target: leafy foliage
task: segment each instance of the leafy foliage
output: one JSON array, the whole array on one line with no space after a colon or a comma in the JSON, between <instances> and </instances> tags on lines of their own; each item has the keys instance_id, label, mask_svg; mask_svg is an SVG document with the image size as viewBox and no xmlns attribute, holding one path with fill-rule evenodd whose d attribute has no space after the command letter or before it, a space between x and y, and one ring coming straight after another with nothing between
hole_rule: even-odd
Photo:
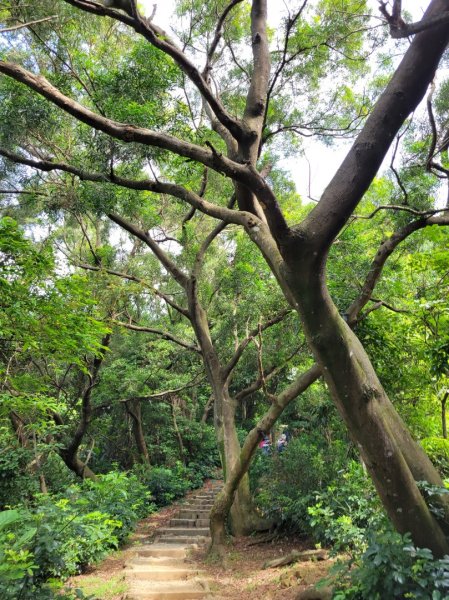
<instances>
[{"instance_id":1,"label":"leafy foliage","mask_svg":"<svg viewBox=\"0 0 449 600\"><path fill-rule=\"evenodd\" d=\"M113 549L129 535L138 519L152 511L155 507L149 500L150 496L145 486L141 484L135 476L116 473L111 473L102 477L96 482L87 481L80 485L73 485L61 496L40 495L36 497L35 506L29 509L21 508L0 512L0 593L5 600L16 600L19 596L25 599L53 597L49 581L54 577L63 578L79 572L87 565L98 561Z\"/></svg>"},{"instance_id":2,"label":"leafy foliage","mask_svg":"<svg viewBox=\"0 0 449 600\"><path fill-rule=\"evenodd\" d=\"M449 596L449 556L435 561L430 550L423 548L417 548L411 542L409 534L403 536L391 531L371 535L368 547L361 558L350 571L340 565L337 570L337 590L333 595L333 600L382 600L386 598L412 598L418 600L442 600ZM341 583L344 576L346 580L345 585Z\"/></svg>"},{"instance_id":3,"label":"leafy foliage","mask_svg":"<svg viewBox=\"0 0 449 600\"><path fill-rule=\"evenodd\" d=\"M442 477L447 478L449 477L449 440L443 438L433 437L421 439L420 443L440 473Z\"/></svg>"}]
</instances>

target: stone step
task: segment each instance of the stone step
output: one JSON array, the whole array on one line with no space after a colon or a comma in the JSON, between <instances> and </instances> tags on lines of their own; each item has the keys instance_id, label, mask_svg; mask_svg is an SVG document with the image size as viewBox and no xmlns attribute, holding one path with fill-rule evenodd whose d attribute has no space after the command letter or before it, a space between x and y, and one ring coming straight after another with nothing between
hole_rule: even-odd
<instances>
[{"instance_id":1,"label":"stone step","mask_svg":"<svg viewBox=\"0 0 449 600\"><path fill-rule=\"evenodd\" d=\"M184 566L188 564L186 557L180 556L136 556L125 564L125 568L135 568L143 566L151 565L155 567L162 566L172 566L184 568Z\"/></svg>"},{"instance_id":2,"label":"stone step","mask_svg":"<svg viewBox=\"0 0 449 600\"><path fill-rule=\"evenodd\" d=\"M149 564L145 565L139 564L130 566L132 567L127 570L127 577L133 580L160 581L186 580L190 578L198 577L202 572L198 569L191 569L181 566L183 565L174 566Z\"/></svg>"},{"instance_id":3,"label":"stone step","mask_svg":"<svg viewBox=\"0 0 449 600\"><path fill-rule=\"evenodd\" d=\"M209 520L210 515L210 511L191 511L183 510L178 513L178 514L177 518L191 520L205 520L203 519Z\"/></svg>"},{"instance_id":4,"label":"stone step","mask_svg":"<svg viewBox=\"0 0 449 600\"><path fill-rule=\"evenodd\" d=\"M170 520L169 525L171 527L185 527L192 528L205 527L209 527L209 518L175 518Z\"/></svg>"},{"instance_id":5,"label":"stone step","mask_svg":"<svg viewBox=\"0 0 449 600\"><path fill-rule=\"evenodd\" d=\"M193 497L196 500L213 500L216 496L218 494L212 493L207 493L203 494L200 494Z\"/></svg>"},{"instance_id":6,"label":"stone step","mask_svg":"<svg viewBox=\"0 0 449 600\"><path fill-rule=\"evenodd\" d=\"M165 535L158 538L158 542L160 545L183 544L191 545L204 544L209 540L209 536L174 536Z\"/></svg>"},{"instance_id":7,"label":"stone step","mask_svg":"<svg viewBox=\"0 0 449 600\"><path fill-rule=\"evenodd\" d=\"M200 528L178 527L168 527L164 528L160 528L157 533L162 536L166 535L175 536L188 536L192 535L197 536L205 536L209 535L209 527Z\"/></svg>"},{"instance_id":8,"label":"stone step","mask_svg":"<svg viewBox=\"0 0 449 600\"><path fill-rule=\"evenodd\" d=\"M181 540L178 540L176 545L167 546L166 544L155 543L134 548L133 550L136 552L137 556L144 557L174 557L182 559L186 557L187 553L187 549L185 545Z\"/></svg>"},{"instance_id":9,"label":"stone step","mask_svg":"<svg viewBox=\"0 0 449 600\"><path fill-rule=\"evenodd\" d=\"M199 582L181 581L172 581L168 582L154 582L150 585L144 582L133 582L129 591L126 596L127 600L193 600L205 598L209 595L208 586Z\"/></svg>"}]
</instances>

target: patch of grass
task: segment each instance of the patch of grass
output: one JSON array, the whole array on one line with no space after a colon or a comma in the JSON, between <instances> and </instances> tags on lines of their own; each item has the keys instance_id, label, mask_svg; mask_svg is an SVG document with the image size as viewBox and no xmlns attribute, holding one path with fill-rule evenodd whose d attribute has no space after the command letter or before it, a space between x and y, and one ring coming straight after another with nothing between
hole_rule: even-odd
<instances>
[{"instance_id":1,"label":"patch of grass","mask_svg":"<svg viewBox=\"0 0 449 600\"><path fill-rule=\"evenodd\" d=\"M227 557L229 561L234 562L239 562L243 560L243 558L242 553L236 550L232 550L227 553Z\"/></svg>"},{"instance_id":2,"label":"patch of grass","mask_svg":"<svg viewBox=\"0 0 449 600\"><path fill-rule=\"evenodd\" d=\"M123 575L112 577L106 580L98 576L85 576L81 579L77 581L77 587L81 588L85 595L92 595L101 600L110 600L123 594L127 591L128 586L124 580Z\"/></svg>"}]
</instances>

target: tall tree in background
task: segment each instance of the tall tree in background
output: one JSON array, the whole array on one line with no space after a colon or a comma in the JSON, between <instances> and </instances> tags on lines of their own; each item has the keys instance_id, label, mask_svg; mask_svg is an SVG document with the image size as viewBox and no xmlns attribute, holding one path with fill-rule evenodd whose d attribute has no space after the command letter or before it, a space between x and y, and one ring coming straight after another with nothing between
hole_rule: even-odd
<instances>
[{"instance_id":1,"label":"tall tree in background","mask_svg":"<svg viewBox=\"0 0 449 600\"><path fill-rule=\"evenodd\" d=\"M362 294L343 320L329 294L326 281L326 263L331 246L368 189L398 131L423 98L449 40L448 4L442 0L432 0L420 24L405 25L396 1L392 15L381 5L394 37L416 34L396 71L373 106L350 151L315 207L298 223L283 203L283 191L270 184L265 166L274 167L277 155L263 149L279 133L332 128L321 103L314 103L318 84L336 56L339 74L351 73L347 56L362 47L367 7L362 3L342 0L339 11L328 1L291 6L282 28L282 42L270 54L266 0L253 0L250 7L238 0L225 5L211 2L209 10L193 5L191 27L179 45L149 19L141 17L133 0L128 14L85 0L68 0L64 3L99 17L110 16L145 38L153 59L166 69L176 66L176 87L164 97L169 108L162 102L160 115L147 103L153 100L150 80L132 81L136 73L131 64L120 64L125 76L135 87L136 99L121 108L99 99L99 89L117 94L103 67L91 78L77 75L69 56L60 56L48 29L45 44L48 60L31 60L23 56L23 45L13 42L1 53L0 72L40 96L35 102L39 120L47 122L57 137L61 122L56 106L73 119L65 118L71 132L78 127L77 152L61 143L36 144L19 119L8 124L10 136L3 135L0 153L6 160L49 173L56 171L99 184L104 191L114 187L171 196L210 216L243 227L261 252L289 302L299 313L310 348L333 398L369 470L385 508L398 531L410 531L415 543L441 555L449 551L444 532L449 527L449 515L439 524L427 506L416 482L423 480L440 486L440 477L391 404L360 341L351 329L357 312L368 302L383 265L400 241L429 224L449 224L447 217L422 211L380 250ZM225 188L231 182L238 210L193 191L192 181L207 167ZM48 8L31 8L20 1L10 3L13 15L21 24L50 16ZM201 33L206 60L201 69L191 47ZM82 152L94 140L106 157L103 161ZM11 83L4 84L3 97L29 92ZM230 487L218 498L217 511L233 497ZM86 49L85 74L97 48ZM194 128L178 117L183 110L191 114ZM143 161L150 161L153 172L151 179L142 171ZM236 68L225 74L219 65L228 59ZM332 101L344 107L344 94L335 94ZM187 99L182 105L175 89L184 91ZM305 96L293 102L300 89ZM229 481L234 479L234 470L226 474ZM34 122L33 134L39 131L39 123ZM109 212L106 197L102 209ZM211 15L218 16L212 28ZM449 506L441 499L448 515Z\"/></svg>"}]
</instances>

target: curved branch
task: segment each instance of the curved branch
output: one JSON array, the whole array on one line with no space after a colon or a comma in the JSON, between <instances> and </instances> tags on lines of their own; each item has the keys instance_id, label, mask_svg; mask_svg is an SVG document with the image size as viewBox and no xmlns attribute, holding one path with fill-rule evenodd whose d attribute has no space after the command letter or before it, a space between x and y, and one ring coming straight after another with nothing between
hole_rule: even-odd
<instances>
[{"instance_id":1,"label":"curved branch","mask_svg":"<svg viewBox=\"0 0 449 600\"><path fill-rule=\"evenodd\" d=\"M60 170L77 176L81 180L99 183L109 182L118 186L139 191L148 191L171 195L185 201L193 207L210 216L231 223L247 226L254 226L257 222L251 214L212 204L197 194L178 185L170 183L145 179L139 180L132 180L109 173L102 173L88 172L68 164L46 160L30 159L0 147L0 156L4 156L13 162L19 163L46 172Z\"/></svg>"},{"instance_id":2,"label":"curved branch","mask_svg":"<svg viewBox=\"0 0 449 600\"><path fill-rule=\"evenodd\" d=\"M161 249L160 245L153 240L150 235L132 223L120 216L114 213L109 213L107 216L114 222L134 236L142 240L151 250L161 263L171 274L178 284L185 289L188 283L188 277L178 267L169 256L168 254Z\"/></svg>"},{"instance_id":3,"label":"curved branch","mask_svg":"<svg viewBox=\"0 0 449 600\"><path fill-rule=\"evenodd\" d=\"M198 278L203 264L205 254L207 250L216 237L225 229L228 223L223 220L215 226L215 227L207 236L201 245L196 255L193 268L192 269L192 277ZM228 207L230 210L235 203L236 198L234 193L228 203Z\"/></svg>"},{"instance_id":4,"label":"curved branch","mask_svg":"<svg viewBox=\"0 0 449 600\"><path fill-rule=\"evenodd\" d=\"M126 143L135 142L164 149L197 161L213 168L212 162L216 162L213 153L194 144L188 143L168 134L161 133L127 124L114 121L92 111L65 95L45 78L32 73L18 65L4 61L0 61L0 72L27 86L78 120L90 126Z\"/></svg>"},{"instance_id":5,"label":"curved branch","mask_svg":"<svg viewBox=\"0 0 449 600\"><path fill-rule=\"evenodd\" d=\"M201 384L205 379L205 377L198 377L198 375L193 377L194 381L188 384L179 387L174 389L165 390L161 392L157 392L143 397L136 398L141 401L154 399L158 398L162 398L166 396L172 395L181 391L194 387ZM122 400L122 402L126 402L126 400Z\"/></svg>"},{"instance_id":6,"label":"curved branch","mask_svg":"<svg viewBox=\"0 0 449 600\"><path fill-rule=\"evenodd\" d=\"M219 43L223 35L223 29L224 23L227 17L230 12L235 6L244 0L232 0L225 9L219 18L216 27L213 40L207 53L207 58L205 67L203 71L203 76L207 77L210 70L214 54Z\"/></svg>"},{"instance_id":7,"label":"curved branch","mask_svg":"<svg viewBox=\"0 0 449 600\"><path fill-rule=\"evenodd\" d=\"M291 309L285 309L271 319L253 329L245 339L240 342L233 356L223 368L223 375L227 380L242 356L244 351L251 341L263 331L282 321L286 316L292 312Z\"/></svg>"},{"instance_id":8,"label":"curved branch","mask_svg":"<svg viewBox=\"0 0 449 600\"><path fill-rule=\"evenodd\" d=\"M264 370L257 379L253 381L250 385L236 393L234 397L236 402L240 402L247 396L252 394L262 388L264 383L269 381L283 370L294 356L298 354L303 349L303 345L298 347L281 363Z\"/></svg>"},{"instance_id":9,"label":"curved branch","mask_svg":"<svg viewBox=\"0 0 449 600\"><path fill-rule=\"evenodd\" d=\"M373 211L368 215L353 215L351 220L362 219L372 219L379 211L384 210L403 211L415 215L415 216L426 217L443 212L447 209L434 209L425 211L421 211L408 206L400 205L380 205Z\"/></svg>"},{"instance_id":10,"label":"curved branch","mask_svg":"<svg viewBox=\"0 0 449 600\"><path fill-rule=\"evenodd\" d=\"M55 15L47 17L20 24L2 29L0 29L0 34L5 33L11 32L17 30L37 24L51 20L57 19L57 15Z\"/></svg>"},{"instance_id":11,"label":"curved branch","mask_svg":"<svg viewBox=\"0 0 449 600\"><path fill-rule=\"evenodd\" d=\"M63 0L69 4L87 12L102 16L107 15L128 25L141 35L155 47L171 57L197 88L201 95L210 106L217 118L229 131L236 140L246 139L250 133L241 122L230 115L212 92L202 74L167 34L150 20L143 18L138 14L131 16L116 10L110 9L102 5L81 0Z\"/></svg>"},{"instance_id":12,"label":"curved branch","mask_svg":"<svg viewBox=\"0 0 449 600\"><path fill-rule=\"evenodd\" d=\"M360 313L363 308L371 299L372 293L381 275L384 266L387 260L397 247L403 241L413 233L427 226L434 225L444 226L449 225L449 215L443 216L432 216L421 218L411 222L388 238L387 240L382 242L374 259L359 295L353 302L346 311L347 321L350 326L354 327L358 320Z\"/></svg>"},{"instance_id":13,"label":"curved branch","mask_svg":"<svg viewBox=\"0 0 449 600\"><path fill-rule=\"evenodd\" d=\"M184 341L168 332L154 328L142 326L138 326L131 323L127 323L115 320L112 322L120 326L134 331L154 334L168 341L171 341L180 346L191 351L201 354L201 349L197 346Z\"/></svg>"},{"instance_id":14,"label":"curved branch","mask_svg":"<svg viewBox=\"0 0 449 600\"><path fill-rule=\"evenodd\" d=\"M309 238L308 252L316 251L323 257L338 233L350 217L374 178L394 138L405 120L422 100L428 86L431 82L442 55L449 41L449 23L425 31L415 37L391 80L375 105L366 123L343 162L324 192L320 201L297 229ZM447 12L447 2L443 0L432 0L425 14L425 19L437 17Z\"/></svg>"},{"instance_id":15,"label":"curved branch","mask_svg":"<svg viewBox=\"0 0 449 600\"><path fill-rule=\"evenodd\" d=\"M385 2L381 1L379 9L386 19L388 24L389 24L391 37L395 39L405 38L436 27L442 25L449 24L449 9L444 14L433 17L425 18L420 21L412 23L407 23L402 19L401 12L401 2L395 0L391 16L387 11Z\"/></svg>"},{"instance_id":16,"label":"curved branch","mask_svg":"<svg viewBox=\"0 0 449 600\"><path fill-rule=\"evenodd\" d=\"M138 283L149 289L153 294L161 298L175 310L190 320L190 316L187 310L176 303L168 296L152 286L140 278L133 275L109 269L99 265L98 267L86 264L77 264L76 266L85 270L100 272L104 272L111 275L124 279Z\"/></svg>"}]
</instances>

